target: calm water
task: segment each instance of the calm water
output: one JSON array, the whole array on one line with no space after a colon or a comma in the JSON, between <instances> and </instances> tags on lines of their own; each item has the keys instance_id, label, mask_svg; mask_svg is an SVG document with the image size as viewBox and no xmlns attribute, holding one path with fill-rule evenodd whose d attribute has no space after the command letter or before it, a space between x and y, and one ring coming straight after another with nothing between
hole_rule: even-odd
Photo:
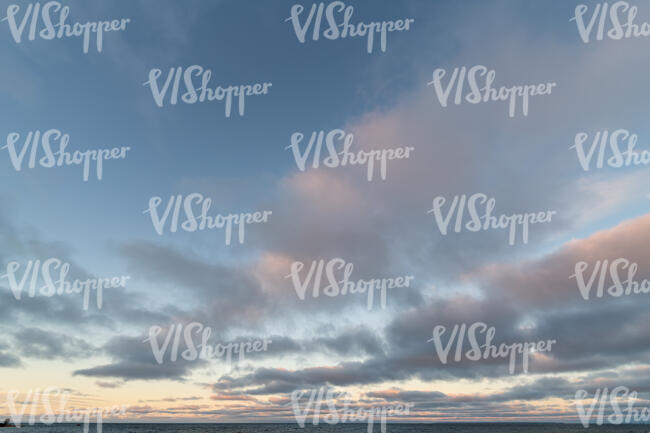
<instances>
[{"instance_id":1,"label":"calm water","mask_svg":"<svg viewBox=\"0 0 650 433\"><path fill-rule=\"evenodd\" d=\"M621 425L591 426L587 429L578 424L521 424L509 423L507 424L387 424L387 432L394 433L521 433L643 433L650 432L650 425ZM231 433L272 433L297 432L310 433L314 432L327 433L367 433L367 425L346 423L332 426L328 425L311 426L307 425L302 429L296 424L111 424L107 423L103 425L103 433L157 433L161 432L196 433L210 433L214 432ZM43 433L47 432L58 433L82 433L84 428L71 424L24 426L20 429L14 429L0 430L7 433L12 432L29 433L34 432ZM381 432L380 425L374 425L373 433ZM89 432L96 432L95 426L91 424Z\"/></svg>"}]
</instances>

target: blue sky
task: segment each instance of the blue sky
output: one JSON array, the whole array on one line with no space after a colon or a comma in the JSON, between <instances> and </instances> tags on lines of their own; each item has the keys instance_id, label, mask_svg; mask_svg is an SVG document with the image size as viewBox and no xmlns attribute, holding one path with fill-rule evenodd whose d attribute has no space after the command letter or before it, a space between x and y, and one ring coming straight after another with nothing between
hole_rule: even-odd
<instances>
[{"instance_id":1,"label":"blue sky","mask_svg":"<svg viewBox=\"0 0 650 433\"><path fill-rule=\"evenodd\" d=\"M3 135L55 128L70 135L70 151L130 146L126 159L105 161L103 179L83 182L79 166L14 170L6 149L0 152L0 265L54 256L72 262L79 275L131 275L127 288L106 292L103 310L84 311L71 297L16 300L2 279L0 378L14 376L9 386L36 386L37 378L135 408L127 419L239 420L291 420L291 412L278 414L271 409L298 387L335 386L376 401L416 399L415 421L445 419L430 404L446 398L459 420L490 419L512 410L522 419L538 419L521 406L526 402L541 410L543 419L575 420L568 397L576 383L589 389L606 377L625 385L649 363L642 311L646 297L584 301L566 273L577 261L625 256L639 263L639 279L650 275L646 230L650 181L647 165L583 171L571 146L577 133L622 128L639 135L638 150L649 149L646 38L582 42L572 20L576 2L454 1L354 1L354 22L414 18L412 30L388 34L387 52L366 53L365 38L299 42L288 19L294 1L139 1L101 2L68 1L71 22L130 18L126 31L105 33L103 51L84 54L79 38L14 42L7 21L0 22L0 46L6 58L0 70L0 125ZM531 364L538 369L528 375L507 375L502 364L441 366L426 341L434 325L492 320L507 341L533 337L558 339L557 350ZM219 364L155 365L149 346L142 341L150 326L194 321L214 327L221 338L274 337L278 343L267 353L232 371ZM389 294L387 310L366 311L362 296L299 300L288 278L291 262L335 258L353 261L359 279L414 274L415 286ZM433 197L477 192L497 198L496 213L558 211L553 223L532 226L528 245L509 246L504 231L441 235L428 212ZM146 211L150 197L198 192L213 200L211 214L273 210L269 223L249 227L244 244L224 245L222 230L157 235ZM355 150L414 146L413 158L389 162L387 180L366 181L363 167L299 170L288 147L292 133L338 129L355 134ZM507 104L499 102L440 106L429 83L433 69L480 65L496 70L496 86L557 82L551 95L531 98L528 116L508 118ZM150 69L184 68L197 64L212 71L211 86L272 82L268 95L247 97L244 116L225 117L222 102L156 106L147 82ZM173 411L153 397L154 391L176 398L195 396L200 407ZM615 329L606 329L597 316L601 308L633 329L617 346ZM225 397L250 403L262 413L258 418L225 403ZM591 320L605 334L603 345L586 324ZM455 403L467 398L477 410L467 414ZM639 4L638 23L650 18L650 9ZM517 324L533 320L534 330L523 332ZM541 391L547 398L526 397L526 391ZM1 0L0 16L12 2ZM576 310L584 321L570 319Z\"/></svg>"}]
</instances>

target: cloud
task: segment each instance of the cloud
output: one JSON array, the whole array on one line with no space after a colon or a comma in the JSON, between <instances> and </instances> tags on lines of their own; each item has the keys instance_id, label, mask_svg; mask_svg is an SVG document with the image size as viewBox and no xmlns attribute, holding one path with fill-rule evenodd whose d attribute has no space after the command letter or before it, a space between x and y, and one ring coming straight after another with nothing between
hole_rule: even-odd
<instances>
[{"instance_id":1,"label":"cloud","mask_svg":"<svg viewBox=\"0 0 650 433\"><path fill-rule=\"evenodd\" d=\"M647 263L644 252L650 216L644 216L581 240L572 241L557 251L527 264L505 264L482 269L472 276L484 292L481 298L468 295L454 295L444 298L437 298L425 305L395 315L384 330L385 341L375 334L362 332L372 343L371 357L363 362L344 362L334 365L291 370L262 368L238 378L222 378L215 386L220 389L239 389L255 395L279 393L310 386L348 386L418 378L423 380L463 378L474 379L503 377L508 375L506 361L489 359L478 362L463 361L442 365L436 357L433 345L427 342L434 326L442 324L450 328L455 324L483 321L498 330L493 344L547 340L558 341L550 353L542 355L532 354L529 369L536 374L596 371L626 365L631 358L638 362L648 362L650 335L647 330L645 313L648 301L630 301L615 299L602 305L585 301L579 297L574 282L569 279L575 260L613 257L622 251ZM335 340L338 346L349 341L344 335ZM538 291L538 287L548 287L554 290ZM549 305L556 307L553 311L542 308ZM352 340L363 341L358 334ZM528 320L529 326L520 326Z\"/></svg>"},{"instance_id":2,"label":"cloud","mask_svg":"<svg viewBox=\"0 0 650 433\"><path fill-rule=\"evenodd\" d=\"M96 385L102 388L113 389L119 388L123 386L123 383L119 382L118 382L117 382L95 381Z\"/></svg>"},{"instance_id":3,"label":"cloud","mask_svg":"<svg viewBox=\"0 0 650 433\"><path fill-rule=\"evenodd\" d=\"M169 360L169 351L164 354L166 358L162 364L157 363L149 342L144 342L145 337L132 337L118 336L111 339L103 346L102 351L115 360L113 363L90 368L74 370L74 375L93 377L108 377L119 378L125 381L135 379L152 380L157 379L184 380L193 368L206 365L204 360L188 361L180 357L174 362ZM179 354L188 347L182 344L179 348Z\"/></svg>"},{"instance_id":4,"label":"cloud","mask_svg":"<svg viewBox=\"0 0 650 433\"><path fill-rule=\"evenodd\" d=\"M92 355L96 350L92 345L81 339L36 328L25 328L17 332L13 335L14 341L14 345L23 357L54 359L59 358L68 360L74 358L86 358Z\"/></svg>"},{"instance_id":5,"label":"cloud","mask_svg":"<svg viewBox=\"0 0 650 433\"><path fill-rule=\"evenodd\" d=\"M567 5L515 5L499 1L468 6L436 4L386 6L419 14L412 38L391 40L392 52L365 61L361 77L357 92L337 101L343 121L293 119L275 131L340 127L353 134L355 151L413 146L412 158L389 163L386 180L368 181L362 167L292 169L262 174L248 171L216 175L193 166L173 181L182 189L200 189L227 204L258 203L273 209L271 222L255 231L255 243L216 254L210 237L149 240L127 230L118 241L117 258L128 264L134 285L110 292L101 311L82 311L79 297L27 298L18 302L4 284L0 289L0 323L7 328L7 344L0 347L0 367L16 368L29 358L83 358L88 362L72 374L107 389L129 386L132 381L186 381L209 370L210 363L178 361L158 364L144 339L149 326L198 321L214 329L214 337L235 341L266 335L274 342L250 364L219 375L212 385L211 405L174 405L164 409L168 415L235 416L275 419L291 415L290 409L276 407L293 390L321 386L368 389L365 400L417 401L417 416L462 417L516 416L520 412L566 418L566 407L549 404L555 397L569 402L574 387L630 382L647 373L649 340L646 296L582 300L573 279L575 262L627 257L639 264L638 278L650 278L650 261L647 251L650 215L639 216L639 204L647 200L648 179L642 168L583 172L571 147L575 133L618 127L643 129L646 119L647 58L640 56L646 42L633 40L585 45L578 41ZM208 20L213 9L164 7L156 14L145 13L147 7L127 6L150 29L168 28L159 47L116 34L105 54L140 89L150 62L184 63L198 24ZM497 84L558 82L551 96L532 99L529 116L508 117L506 104L494 103L441 107L428 83L433 69L479 64L496 69ZM433 326L483 321L497 330L497 343L557 339L551 353L531 356L531 376L509 374L505 360L441 364L429 342ZM361 296L299 300L288 276L292 262L339 258L354 263L356 279L415 275L414 287L390 293L387 310L367 312ZM505 230L441 234L428 213L433 197L478 193L496 197L498 213L558 211L552 224L532 226L529 244L509 247ZM44 234L13 222L18 218L5 210L0 215L1 262L54 256L71 261L79 277L93 275L83 263L93 260L64 242L50 242ZM6 78L0 93L29 104L43 86L22 60ZM461 381L471 382L477 392L465 395L409 389L407 382ZM149 95L132 101L150 127L171 118L168 110L151 112ZM111 5L79 6L89 17L118 11ZM161 410L144 405L133 409L134 415L153 416ZM495 391L482 391L485 383L514 384ZM166 128L146 128L163 141ZM7 83L15 83L27 93L19 95ZM26 45L12 45L13 52L27 52ZM584 239L564 240L584 232ZM36 66L46 64L31 54ZM645 380L636 384L646 391Z\"/></svg>"}]
</instances>

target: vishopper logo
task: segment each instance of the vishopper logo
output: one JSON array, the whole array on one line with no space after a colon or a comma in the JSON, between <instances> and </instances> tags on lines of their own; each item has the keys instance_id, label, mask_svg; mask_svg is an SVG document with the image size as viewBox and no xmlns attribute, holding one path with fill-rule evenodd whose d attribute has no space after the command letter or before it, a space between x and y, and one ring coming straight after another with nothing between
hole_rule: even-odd
<instances>
[{"instance_id":1,"label":"vishopper logo","mask_svg":"<svg viewBox=\"0 0 650 433\"><path fill-rule=\"evenodd\" d=\"M27 168L35 168L37 164L44 168L78 165L83 165L83 181L88 181L90 175L91 167L94 166L96 176L98 180L102 180L104 160L125 159L127 151L132 149L128 147L117 147L110 149L101 149L70 152L66 151L71 137L56 129L50 129L42 133L38 130L28 132L20 149L17 148L17 144L21 137L19 133L8 133L6 144L0 149L7 149L12 165L16 171L22 171L23 163L29 149L29 158ZM37 160L39 148L42 148L43 156ZM58 145L58 149L53 152L52 147Z\"/></svg>"},{"instance_id":2,"label":"vishopper logo","mask_svg":"<svg viewBox=\"0 0 650 433\"><path fill-rule=\"evenodd\" d=\"M640 281L634 280L638 269L638 264L626 258L618 258L611 261L607 260L597 260L593 266L592 270L588 273L589 263L582 261L576 263L575 268L575 273L568 278L572 279L575 278L580 293L585 300L588 300L592 291L596 278L598 278L595 295L598 298L602 298L606 293L614 297L627 296L633 294L645 294L650 293L650 281L646 279ZM612 284L606 288L607 274L609 274Z\"/></svg>"},{"instance_id":3,"label":"vishopper logo","mask_svg":"<svg viewBox=\"0 0 650 433\"><path fill-rule=\"evenodd\" d=\"M272 340L266 338L257 340L239 341L210 345L209 340L212 333L212 329L198 322L192 322L186 325L180 324L171 324L167 329L166 335L160 342L158 337L163 331L162 327L155 325L150 328L149 335L144 341L150 343L152 351L157 363L162 365L165 361L165 356L169 349L168 361L175 362L179 360L179 350L183 347L180 358L187 361L224 359L227 366L231 365L233 354L238 356L238 362L243 362L246 353L267 351ZM200 335L200 343L195 345L194 334Z\"/></svg>"},{"instance_id":4,"label":"vishopper logo","mask_svg":"<svg viewBox=\"0 0 650 433\"><path fill-rule=\"evenodd\" d=\"M607 2L595 4L590 14L588 14L589 6L585 4L576 5L574 16L568 21L575 21L579 35L585 44L591 42L595 30L595 40L600 41L606 38L617 40L650 36L650 24L646 22L640 24L635 24L635 20L638 13L638 6L632 6L626 1L617 1L610 5Z\"/></svg>"},{"instance_id":5,"label":"vishopper logo","mask_svg":"<svg viewBox=\"0 0 650 433\"><path fill-rule=\"evenodd\" d=\"M427 86L433 85L435 93L442 107L447 107L451 93L455 88L453 103L459 105L464 102L474 104L503 101L509 101L509 117L514 118L517 112L518 100L521 104L521 112L524 116L528 116L529 104L529 99L534 96L550 95L557 83L553 82L527 85L502 86L498 88L493 87L497 72L482 65L477 65L469 68L465 66L455 67L447 85L443 86L442 81L448 72L443 68L434 69L431 82L427 82ZM465 92L466 81L470 92Z\"/></svg>"},{"instance_id":6,"label":"vishopper logo","mask_svg":"<svg viewBox=\"0 0 650 433\"><path fill-rule=\"evenodd\" d=\"M59 1L48 1L41 6L40 2L21 5L26 7L21 19L17 17L22 7L17 4L7 6L7 16L0 21L8 21L11 34L16 43L21 43L28 22L30 22L28 34L28 40L33 41L38 37L45 40L49 40L76 37L83 37L83 53L88 53L91 40L94 36L97 52L101 53L103 48L104 32L125 31L129 18L116 19L111 21L77 22L70 24L66 23L70 10L70 6L63 6ZM58 13L58 18L53 16Z\"/></svg>"},{"instance_id":7,"label":"vishopper logo","mask_svg":"<svg viewBox=\"0 0 650 433\"><path fill-rule=\"evenodd\" d=\"M386 180L388 162L397 159L408 159L415 147L401 147L393 149L380 149L366 151L360 150L354 152L350 150L354 139L353 135L340 129L335 129L326 134L324 130L312 132L308 143L301 153L300 146L306 136L298 131L291 135L291 144L285 148L292 150L299 171L305 171L309 157L312 156L312 168L318 168L321 164L328 168L334 168L357 165L366 166L367 180L372 181L375 174L375 168L378 169L381 180ZM328 156L321 159L323 152L324 143ZM336 146L342 142L343 149L338 151Z\"/></svg>"},{"instance_id":8,"label":"vishopper logo","mask_svg":"<svg viewBox=\"0 0 650 433\"><path fill-rule=\"evenodd\" d=\"M433 213L437 227L442 235L447 235L452 218L456 212L455 223L453 227L453 232L460 233L463 229L473 232L485 231L491 229L509 229L509 245L513 246L516 242L518 228L521 228L521 238L524 245L528 243L529 225L544 223L550 223L553 215L557 213L556 211L544 211L536 213L512 214L513 215L502 214L498 216L491 215L496 205L496 198L489 198L486 194L476 193L468 197L464 194L454 197L446 216L443 215L442 209L447 200L444 196L438 196L433 199L433 206L426 214ZM464 225L466 207L470 219ZM479 207L482 208L482 215L480 215Z\"/></svg>"},{"instance_id":9,"label":"vishopper logo","mask_svg":"<svg viewBox=\"0 0 650 433\"><path fill-rule=\"evenodd\" d=\"M584 132L576 133L574 144L570 149L575 149L580 165L584 171L589 171L596 156L594 168L600 169L603 168L605 164L612 168L628 167L632 165L648 165L650 162L650 151L646 150L639 152L634 150L637 144L638 138L637 134L631 134L627 129L618 129L610 133L606 130L596 132L588 149L587 150L585 144L589 138L588 134ZM626 145L626 151L621 151L621 145ZM606 159L607 155L611 155Z\"/></svg>"},{"instance_id":10,"label":"vishopper logo","mask_svg":"<svg viewBox=\"0 0 650 433\"><path fill-rule=\"evenodd\" d=\"M556 340L551 340L508 344L502 343L498 347L492 343L496 334L496 329L482 322L477 322L468 326L468 324L454 325L446 345L442 343L442 337L447 329L443 324L433 327L433 337L426 342L433 342L438 358L442 364L447 364L450 352L455 340L456 346L454 361L459 362L464 358L470 361L505 358L509 358L509 373L514 375L516 368L517 355L521 355L522 369L523 373L528 373L529 354L537 352L547 352L551 350L553 344L557 344ZM464 344L466 337L469 343L470 349L463 354ZM480 345L478 334L485 334L484 343Z\"/></svg>"},{"instance_id":11,"label":"vishopper logo","mask_svg":"<svg viewBox=\"0 0 650 433\"><path fill-rule=\"evenodd\" d=\"M181 207L186 218L180 225L180 230L188 232L202 231L208 229L225 229L225 245L231 245L233 227L237 225L238 240L240 244L244 244L246 224L266 223L273 211L259 211L252 213L229 214L225 215L218 214L213 217L208 215L211 206L212 200L199 193L192 193L184 197L180 194L170 197L163 213L159 215L158 208L162 203L162 198L158 196L152 197L149 201L149 208L142 213L149 213L155 230L160 236L164 234L165 226L170 215L169 230L172 234L179 230L179 220L181 212ZM200 212L195 212L195 205L201 205Z\"/></svg>"},{"instance_id":12,"label":"vishopper logo","mask_svg":"<svg viewBox=\"0 0 650 433\"><path fill-rule=\"evenodd\" d=\"M337 392L330 388L320 387L310 391L309 399L301 406L305 390L294 390L291 395L291 403L296 421L300 428L304 428L308 417L312 414L312 423L317 426L322 419L326 423L331 425L348 422L368 422L367 432L372 433L375 420L381 423L381 432L385 433L387 429L386 424L388 416L408 415L414 403L390 405L368 405L367 403L353 402L350 394L346 392ZM323 403L327 404L328 411L327 415L320 415ZM343 408L337 408L337 404L342 400Z\"/></svg>"},{"instance_id":13,"label":"vishopper logo","mask_svg":"<svg viewBox=\"0 0 650 433\"><path fill-rule=\"evenodd\" d=\"M83 423L83 432L88 433L90 424L92 419L96 425L96 433L102 433L103 416L115 416L126 415L127 405L107 407L79 408L68 408L71 392L54 387L50 387L43 390L38 389L29 391L23 394L16 390L8 391L6 404L10 412L11 421L18 427L25 424L32 425L41 424L52 425L56 423ZM26 419L26 412L29 408L29 417ZM59 408L53 408L53 404Z\"/></svg>"},{"instance_id":14,"label":"vishopper logo","mask_svg":"<svg viewBox=\"0 0 650 433\"><path fill-rule=\"evenodd\" d=\"M585 409L584 400L590 393L585 390L578 390L575 395L575 403L579 418L584 427L588 428L593 417L595 408L599 407L599 411L595 415L596 420L595 424L600 426L606 422L612 424L647 423L650 419L650 409L646 407L640 409L634 408L638 395L636 391L630 391L630 389L624 386L618 386L610 391L606 388L598 389L595 392L588 409ZM609 407L610 414L606 417L605 412Z\"/></svg>"},{"instance_id":15,"label":"vishopper logo","mask_svg":"<svg viewBox=\"0 0 650 433\"><path fill-rule=\"evenodd\" d=\"M415 20L411 18L368 23L360 22L352 25L350 22L354 13L354 7L341 1L334 1L325 6L324 2L312 4L308 13L304 16L305 7L300 4L293 5L291 9L291 16L284 21L291 21L295 33L300 43L305 43L310 26L313 22L312 40L318 41L321 35L328 40L344 39L350 37L365 37L367 42L367 53L373 53L375 43L375 37L379 38L381 51L386 53L388 33L396 31L408 31ZM323 21L323 14L328 27L321 32L321 25ZM305 19L301 25L301 18Z\"/></svg>"},{"instance_id":16,"label":"vishopper logo","mask_svg":"<svg viewBox=\"0 0 650 433\"><path fill-rule=\"evenodd\" d=\"M230 85L226 87L218 86L213 89L209 87L212 71L198 65L193 65L184 69L180 66L170 68L162 87L158 84L158 79L162 74L162 70L157 68L151 69L149 73L149 80L142 85L150 87L155 102L158 107L163 107L168 94L168 100L171 105L176 105L179 101L186 104L194 104L198 102L224 101L225 107L225 117L230 118L233 102L236 97L239 115L244 117L246 97L251 96L267 95L272 83L268 82L234 86ZM195 87L194 76L200 77L201 87ZM179 98L181 83L181 78L186 90Z\"/></svg>"},{"instance_id":17,"label":"vishopper logo","mask_svg":"<svg viewBox=\"0 0 650 433\"><path fill-rule=\"evenodd\" d=\"M91 291L96 292L96 304L98 309L102 309L103 297L103 289L125 287L129 276L106 278L94 278L83 280L76 279L72 281L66 280L70 269L70 264L56 258L49 258L43 261L39 260L29 260L21 277L17 278L21 266L20 262L12 261L7 264L7 273L0 276L0 278L7 278L11 289L16 300L20 300L28 280L30 285L26 293L31 299L38 295L46 297L83 292L83 310L89 309ZM39 279L45 284L38 288L37 286ZM55 271L58 271L58 275L54 276Z\"/></svg>"},{"instance_id":18,"label":"vishopper logo","mask_svg":"<svg viewBox=\"0 0 650 433\"><path fill-rule=\"evenodd\" d=\"M328 297L343 296L348 294L367 293L367 309L372 310L374 302L375 290L379 291L381 309L385 309L387 302L387 289L408 287L414 276L403 276L392 278L380 278L368 280L351 280L354 265L341 258L335 258L326 262L325 260L312 261L308 273L302 282L300 274L305 264L299 261L293 262L291 266L291 273L284 278L291 278L298 297L304 301L308 286L312 284L312 294L314 298L318 298L320 294L323 275L329 284L322 289L322 293Z\"/></svg>"}]
</instances>

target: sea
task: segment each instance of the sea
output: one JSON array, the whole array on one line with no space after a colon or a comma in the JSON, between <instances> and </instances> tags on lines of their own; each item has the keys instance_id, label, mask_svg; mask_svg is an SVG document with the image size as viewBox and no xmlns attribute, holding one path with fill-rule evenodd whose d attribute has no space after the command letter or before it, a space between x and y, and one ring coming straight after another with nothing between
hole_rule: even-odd
<instances>
[{"instance_id":1,"label":"sea","mask_svg":"<svg viewBox=\"0 0 650 433\"><path fill-rule=\"evenodd\" d=\"M586 428L579 424L523 423L446 423L424 424L394 424L390 423L386 425L386 433L533 433L650 433L650 425L640 424L606 425L599 426L595 425ZM369 431L367 424L355 423L343 423L335 425L306 425L302 429L296 424L149 424L105 423L102 426L102 433L271 433L297 432L306 433L365 433ZM0 431L4 432L37 433L84 433L84 427L73 424L62 424L40 425L23 425L20 429L10 428ZM372 427L372 432L381 433L381 426L376 424ZM97 433L96 424L90 424L88 432Z\"/></svg>"}]
</instances>

